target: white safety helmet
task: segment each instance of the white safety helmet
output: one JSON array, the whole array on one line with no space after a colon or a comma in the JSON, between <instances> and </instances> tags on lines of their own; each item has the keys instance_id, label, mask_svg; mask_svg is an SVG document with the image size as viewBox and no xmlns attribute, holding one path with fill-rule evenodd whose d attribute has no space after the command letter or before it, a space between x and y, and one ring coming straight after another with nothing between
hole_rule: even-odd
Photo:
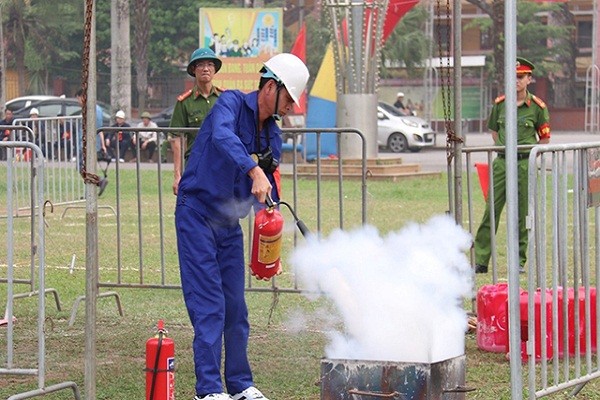
<instances>
[{"instance_id":1,"label":"white safety helmet","mask_svg":"<svg viewBox=\"0 0 600 400\"><path fill-rule=\"evenodd\" d=\"M125 119L125 115L124 111L120 110L116 112L115 116L116 118L120 118Z\"/></svg>"},{"instance_id":2,"label":"white safety helmet","mask_svg":"<svg viewBox=\"0 0 600 400\"><path fill-rule=\"evenodd\" d=\"M280 82L284 85L294 102L298 105L300 97L305 88L309 78L309 72L304 62L294 55L289 53L282 53L274 56L264 63L264 72L263 77L272 77Z\"/></svg>"},{"instance_id":3,"label":"white safety helmet","mask_svg":"<svg viewBox=\"0 0 600 400\"><path fill-rule=\"evenodd\" d=\"M398 92L397 95L397 97L404 97L404 93L402 92Z\"/></svg>"},{"instance_id":4,"label":"white safety helmet","mask_svg":"<svg viewBox=\"0 0 600 400\"><path fill-rule=\"evenodd\" d=\"M31 108L29 115L39 115L39 111L38 109L34 107L35 108Z\"/></svg>"}]
</instances>

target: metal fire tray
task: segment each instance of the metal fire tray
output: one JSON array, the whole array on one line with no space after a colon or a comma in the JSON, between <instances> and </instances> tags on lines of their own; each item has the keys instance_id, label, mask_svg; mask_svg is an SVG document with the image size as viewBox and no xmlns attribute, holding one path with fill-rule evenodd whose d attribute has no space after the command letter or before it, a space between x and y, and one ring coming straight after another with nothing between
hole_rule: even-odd
<instances>
[{"instance_id":1,"label":"metal fire tray","mask_svg":"<svg viewBox=\"0 0 600 400\"><path fill-rule=\"evenodd\" d=\"M465 388L465 354L457 357L434 363L416 363L381 361L326 359L321 360L321 400L370 400L377 399L460 400L465 399L465 392L471 390Z\"/></svg>"}]
</instances>

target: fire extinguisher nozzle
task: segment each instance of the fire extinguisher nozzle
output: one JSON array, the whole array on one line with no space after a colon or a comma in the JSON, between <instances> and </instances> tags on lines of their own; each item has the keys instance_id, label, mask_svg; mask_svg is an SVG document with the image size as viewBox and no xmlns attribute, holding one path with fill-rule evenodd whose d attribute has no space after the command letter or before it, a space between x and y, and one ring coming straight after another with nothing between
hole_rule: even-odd
<instances>
[{"instance_id":1,"label":"fire extinguisher nozzle","mask_svg":"<svg viewBox=\"0 0 600 400\"><path fill-rule=\"evenodd\" d=\"M310 230L307 227L302 220L297 220L296 223L297 226L301 233L302 233L303 237L308 238L311 234Z\"/></svg>"}]
</instances>

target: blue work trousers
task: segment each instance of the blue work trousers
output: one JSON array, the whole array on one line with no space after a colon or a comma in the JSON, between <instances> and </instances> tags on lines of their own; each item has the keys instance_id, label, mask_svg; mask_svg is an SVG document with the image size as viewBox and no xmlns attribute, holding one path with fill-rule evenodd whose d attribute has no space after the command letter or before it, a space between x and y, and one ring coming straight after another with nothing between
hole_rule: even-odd
<instances>
[{"instance_id":1,"label":"blue work trousers","mask_svg":"<svg viewBox=\"0 0 600 400\"><path fill-rule=\"evenodd\" d=\"M207 219L196 210L179 202L175 217L181 279L184 299L195 333L193 345L196 380L196 395L224 392L220 372L222 348L224 343L225 355L225 384L229 393L238 393L253 385L252 375L247 355L247 348L249 333L248 313L244 295L245 269L244 265L243 236L239 223L227 226L217 224Z\"/></svg>"}]
</instances>

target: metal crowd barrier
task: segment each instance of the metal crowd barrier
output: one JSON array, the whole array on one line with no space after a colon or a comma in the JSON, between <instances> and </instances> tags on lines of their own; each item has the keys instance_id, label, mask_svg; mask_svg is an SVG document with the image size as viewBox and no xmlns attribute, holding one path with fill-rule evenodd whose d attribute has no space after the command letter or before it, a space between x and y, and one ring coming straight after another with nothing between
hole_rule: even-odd
<instances>
[{"instance_id":1,"label":"metal crowd barrier","mask_svg":"<svg viewBox=\"0 0 600 400\"><path fill-rule=\"evenodd\" d=\"M99 236L105 239L99 245L100 263L99 286L106 288L127 287L180 289L175 235L165 235L165 224L174 225L174 208L168 208L174 201L171 170L166 170L161 159L154 163L141 163L139 156L129 162L120 162L121 155L117 154L113 169L109 170L108 181L115 188L102 197L105 204L115 206L115 221L110 223L104 217L100 217ZM295 154L291 166L281 166L292 181L291 193L292 207L305 219L306 212L310 211L310 218L316 219L316 226L309 227L315 231L320 231L322 224L323 203L330 198L321 193L322 163L318 159L314 182L314 203L306 204L298 200L298 159ZM294 277L276 277L270 282L258 282L248 273L246 290L258 291L300 292ZM365 141L361 133L352 129L286 129L285 133L297 143L305 132L315 132L319 140L322 133L335 133L339 136L346 134L358 134ZM344 228L344 197L344 175L341 167L343 160L341 156L339 165L338 196L335 208L339 211L338 227ZM360 212L361 223L366 222L366 160L362 159L363 173ZM135 187L133 207L125 205L133 199L123 199L122 189L125 185ZM244 229L250 252L251 231L253 222L250 216ZM196 129L156 128L156 132L196 132ZM104 134L120 130L120 128L103 128ZM125 177L123 171L134 169L134 175ZM142 131L148 128L126 128L132 132ZM289 199L290 188L285 188L285 199ZM132 258L136 260L134 264L123 262ZM163 138L159 136L158 148L162 146ZM293 241L295 245L298 235L295 231ZM139 141L135 153L139 155Z\"/></svg>"},{"instance_id":2,"label":"metal crowd barrier","mask_svg":"<svg viewBox=\"0 0 600 400\"><path fill-rule=\"evenodd\" d=\"M599 323L600 299L596 295L596 288L600 279L600 150L600 142L557 145L518 146L519 149L531 149L529 163L527 228L529 240L525 296L511 301L519 303L510 309L521 309L520 326L509 326L509 335L516 335L522 338L521 356L526 363L524 375L528 398L535 399L570 389L574 397L589 381L600 377L599 352L597 344L600 340ZM468 229L474 235L480 221L475 218L474 189L478 184L472 181L476 157L481 161L483 154L490 167L496 152L502 147L465 147L468 212ZM498 283L498 237L495 233L493 209L493 177L491 166L488 170L488 199L490 203L492 255L490 267L492 283ZM471 249L471 260L474 265L474 255Z\"/></svg>"},{"instance_id":3,"label":"metal crowd barrier","mask_svg":"<svg viewBox=\"0 0 600 400\"><path fill-rule=\"evenodd\" d=\"M538 146L532 149L529 159L529 205L528 209L529 241L528 259L529 259L527 316L537 324L529 323L527 349L529 360L527 371L529 398L536 398L571 389L573 397L591 380L600 377L599 363L600 355L597 345L600 339L599 323L600 299L595 295L600 276L600 142L575 144Z\"/></svg>"},{"instance_id":4,"label":"metal crowd barrier","mask_svg":"<svg viewBox=\"0 0 600 400\"><path fill-rule=\"evenodd\" d=\"M81 122L82 116L72 116L70 117L55 117L28 119L16 119L11 130L11 140L32 142L40 148L46 162L46 167L44 172L45 186L44 199L54 206L82 202L84 198L84 184L79 174L80 146ZM15 159L16 163L15 200L16 204L15 211L19 214L23 209L20 204L29 204L29 199L25 198L30 188L25 184L29 169L27 163L31 157L31 150L25 149L16 149Z\"/></svg>"},{"instance_id":5,"label":"metal crowd barrier","mask_svg":"<svg viewBox=\"0 0 600 400\"><path fill-rule=\"evenodd\" d=\"M27 208L31 211L30 228L17 226L12 210L14 206L15 199L13 190L6 190L6 217L2 233L6 243L7 287L6 297L7 301L4 317L6 324L6 362L0 366L0 375L29 375L38 376L37 389L12 395L7 399L12 400L31 398L66 389L71 389L76 399L80 399L77 385L73 382L63 382L48 386L46 384L45 334L44 330L45 316L45 295L47 291L45 284L45 229L42 208L45 185L44 172L44 158L41 149L33 143L26 142L4 141L0 143L0 148L7 157L6 164L7 188L11 188L17 171L17 163L14 159L16 154L29 154L30 159L27 164L30 168L29 175L31 177L28 196L31 201ZM37 348L35 365L27 366L24 361L18 362L15 358L15 352L17 348L15 341L14 300L21 295L15 293L14 285L20 283L17 278L19 267L15 254L17 250L21 254L26 253L32 264L29 273L33 274L33 267L37 268L38 273L37 286L32 276L24 281L31 286L31 292L24 295L28 297L37 297ZM19 242L20 236L15 241L15 232L20 231L22 227L29 239L21 247Z\"/></svg>"},{"instance_id":6,"label":"metal crowd barrier","mask_svg":"<svg viewBox=\"0 0 600 400\"><path fill-rule=\"evenodd\" d=\"M463 147L462 151L465 156L465 166L467 189L467 229L474 237L479 226L483 212L479 213L475 213L475 206L474 191L477 191L476 187L480 186L481 182L473 181L473 173L477 171L480 179L484 179L483 185L486 185L485 178L487 178L487 184L488 192L486 201L489 202L490 214L490 228L491 256L489 270L492 275L492 283L498 283L498 274L497 229L495 221L494 183L492 163L498 152L506 150L503 146L482 146L478 147ZM531 150L533 146L517 146L518 151L527 150ZM471 264L475 266L474 249L471 249L470 254ZM488 177L480 176L482 170L477 170L483 165ZM485 203L480 203L481 209L485 208ZM504 215L506 215L505 206ZM477 158L479 162L475 161Z\"/></svg>"}]
</instances>

